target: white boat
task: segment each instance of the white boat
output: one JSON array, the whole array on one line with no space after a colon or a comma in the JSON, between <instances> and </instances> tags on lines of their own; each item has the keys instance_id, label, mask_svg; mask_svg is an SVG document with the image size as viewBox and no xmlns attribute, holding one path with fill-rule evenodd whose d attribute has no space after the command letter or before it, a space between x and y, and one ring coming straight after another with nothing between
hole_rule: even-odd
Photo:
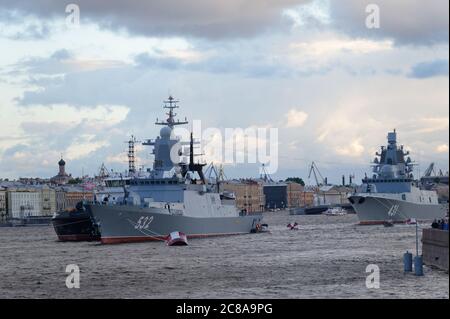
<instances>
[{"instance_id":1,"label":"white boat","mask_svg":"<svg viewBox=\"0 0 450 319\"><path fill-rule=\"evenodd\" d=\"M329 208L324 214L328 216L342 216L347 214L346 210L340 207L331 207L333 208Z\"/></svg>"}]
</instances>

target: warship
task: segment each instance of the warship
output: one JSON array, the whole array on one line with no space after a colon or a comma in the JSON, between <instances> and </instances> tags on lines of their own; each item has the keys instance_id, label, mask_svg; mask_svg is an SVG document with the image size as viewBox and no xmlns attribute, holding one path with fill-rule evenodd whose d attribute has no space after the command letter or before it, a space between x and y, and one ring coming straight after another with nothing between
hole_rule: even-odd
<instances>
[{"instance_id":1,"label":"warship","mask_svg":"<svg viewBox=\"0 0 450 319\"><path fill-rule=\"evenodd\" d=\"M51 222L57 235L59 241L96 241L100 240L100 234L97 225L94 220L90 208L86 205L88 201L84 200L77 203L75 208L59 211L55 213L51 220ZM104 202L108 201L115 202L118 197L123 197L125 188L128 187L130 180L130 176L122 176L122 174L116 174L114 175L105 177L102 181L104 185L94 192L94 198Z\"/></svg>"},{"instance_id":2,"label":"warship","mask_svg":"<svg viewBox=\"0 0 450 319\"><path fill-rule=\"evenodd\" d=\"M404 222L409 219L424 220L431 220L443 218L446 214L447 210L446 206L439 203L438 197L436 192L422 189L418 181L413 178L413 171L414 163L409 156L409 152L405 152L402 144L399 148L397 144L397 134L395 129L393 132L389 132L387 137L388 141L388 146L381 146L381 153L377 152L373 164L373 176L370 178L366 176L363 180L361 186L351 195L348 198L359 218L360 224L382 224L387 221L394 222Z\"/></svg>"},{"instance_id":3,"label":"warship","mask_svg":"<svg viewBox=\"0 0 450 319\"><path fill-rule=\"evenodd\" d=\"M100 240L100 234L89 209L86 205L86 201L79 201L74 209L60 211L55 213L51 221L59 241L65 242L68 241L96 241Z\"/></svg>"},{"instance_id":4,"label":"warship","mask_svg":"<svg viewBox=\"0 0 450 319\"><path fill-rule=\"evenodd\" d=\"M132 178L123 198L115 201L92 202L88 206L100 231L102 243L107 244L148 241L165 240L169 234L176 231L184 233L189 238L244 234L250 233L261 228L262 215L250 215L237 209L233 198L220 193L216 185L208 183L203 173L204 164L194 163L194 140L191 132L190 142L182 141L180 137L175 136L174 130L175 126L188 124L187 120L183 121L175 120L176 114L173 110L179 108L177 100L170 96L164 103L164 109L168 109L166 121L156 121L156 125L162 126L159 136L154 140L144 141L143 145L153 146L154 161L153 168L148 170L145 176L140 175ZM189 146L189 152L183 154L182 146ZM189 155L189 161L184 160L182 155Z\"/></svg>"}]
</instances>

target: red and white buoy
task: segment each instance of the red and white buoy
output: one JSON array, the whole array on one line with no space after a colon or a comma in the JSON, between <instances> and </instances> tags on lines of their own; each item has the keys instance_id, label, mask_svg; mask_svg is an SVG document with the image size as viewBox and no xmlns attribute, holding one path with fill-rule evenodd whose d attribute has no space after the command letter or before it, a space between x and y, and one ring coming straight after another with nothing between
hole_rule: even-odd
<instances>
[{"instance_id":1,"label":"red and white buoy","mask_svg":"<svg viewBox=\"0 0 450 319\"><path fill-rule=\"evenodd\" d=\"M168 246L184 246L188 245L187 238L186 234L178 231L173 231L175 232L172 232L167 236L166 241Z\"/></svg>"}]
</instances>

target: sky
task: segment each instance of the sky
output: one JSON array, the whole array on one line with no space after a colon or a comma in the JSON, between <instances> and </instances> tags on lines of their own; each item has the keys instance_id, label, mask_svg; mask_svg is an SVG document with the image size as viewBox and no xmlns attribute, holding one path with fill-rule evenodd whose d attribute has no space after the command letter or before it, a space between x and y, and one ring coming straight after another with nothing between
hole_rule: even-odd
<instances>
[{"instance_id":1,"label":"sky","mask_svg":"<svg viewBox=\"0 0 450 319\"><path fill-rule=\"evenodd\" d=\"M95 174L103 163L110 169L121 172L127 168L125 143L133 133L140 141L158 136L159 128L154 125L155 120L164 118L162 102L170 94L180 100L179 119L202 120L202 128L278 128L278 170L272 175L275 180L297 175L312 183L308 178L308 167L313 160L329 181L339 183L342 175L354 174L357 181L370 171L370 163L379 146L386 144L386 132L397 129L398 138L418 164L416 174L421 174L432 161L444 171L448 170L449 154L449 83L448 0L301 0L155 1L83 0L73 1L79 8L79 25L73 25L73 11L66 12L66 2L55 0L0 0L0 178L51 177L57 173L57 163L62 155L67 162L66 170L73 175ZM260 164L224 165L227 177L258 177ZM137 166L151 167L153 158L148 147L138 146ZM365 11L370 3L379 7L379 28L367 28L366 21L372 11ZM205 154L204 161L216 160Z\"/></svg>"}]
</instances>

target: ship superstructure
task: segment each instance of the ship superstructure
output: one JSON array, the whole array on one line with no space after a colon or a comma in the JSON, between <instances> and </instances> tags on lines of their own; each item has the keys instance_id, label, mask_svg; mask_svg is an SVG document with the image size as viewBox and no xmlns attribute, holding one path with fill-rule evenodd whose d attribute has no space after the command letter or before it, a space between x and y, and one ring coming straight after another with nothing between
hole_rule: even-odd
<instances>
[{"instance_id":1,"label":"ship superstructure","mask_svg":"<svg viewBox=\"0 0 450 319\"><path fill-rule=\"evenodd\" d=\"M361 185L355 193L348 197L358 216L361 224L366 224L381 223L384 221L405 221L412 218L423 220L431 220L445 216L446 210L444 205L439 204L436 192L432 191L422 190L414 179L413 170L415 164L409 156L409 152L405 152L403 145L397 146L397 132L389 132L387 137L388 141L387 146L382 146L381 151L376 153L376 156L372 164L373 170L373 176L364 178Z\"/></svg>"},{"instance_id":2,"label":"ship superstructure","mask_svg":"<svg viewBox=\"0 0 450 319\"><path fill-rule=\"evenodd\" d=\"M204 164L194 162L194 139L191 133L190 142L185 142L174 135L174 126L188 124L187 120L183 121L174 120L177 114L173 110L178 108L177 102L172 96L165 103L164 108L169 110L167 114L167 121L158 121L154 124L163 126L158 137L153 140L147 140L142 144L153 147L154 161L153 168L144 176L135 176L130 179L130 184L125 193L124 197L114 203L107 202L91 204L90 208L99 226L102 243L112 243L131 242L163 239L173 231L184 232L189 238L198 237L240 234L249 233L258 228L262 219L261 215L245 215L239 212L235 205L235 201L226 196L222 196L213 185L208 184L203 173ZM182 145L189 146L189 162L182 161Z\"/></svg>"}]
</instances>

